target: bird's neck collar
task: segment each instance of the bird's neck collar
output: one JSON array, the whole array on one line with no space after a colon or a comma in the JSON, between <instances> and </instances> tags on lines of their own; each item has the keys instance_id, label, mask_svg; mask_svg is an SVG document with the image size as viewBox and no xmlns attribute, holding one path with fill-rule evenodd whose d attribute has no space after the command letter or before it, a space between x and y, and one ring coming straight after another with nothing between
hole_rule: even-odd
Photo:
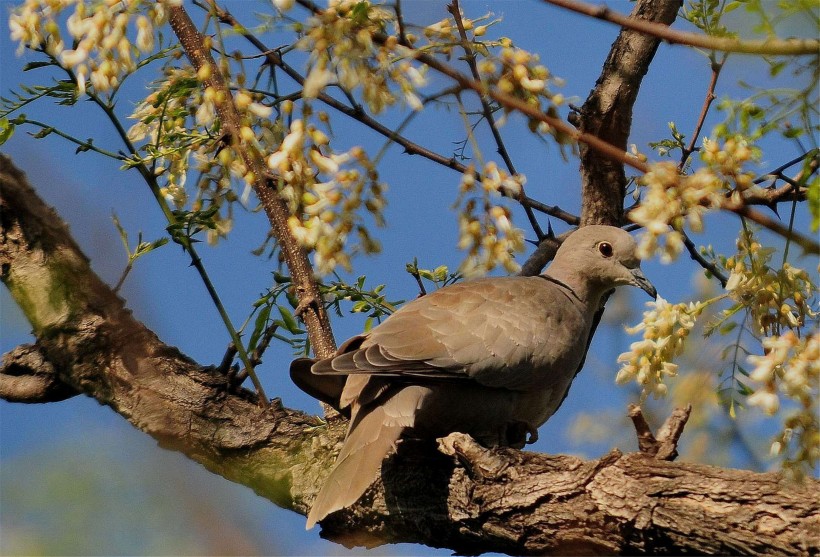
<instances>
[{"instance_id":1,"label":"bird's neck collar","mask_svg":"<svg viewBox=\"0 0 820 557\"><path fill-rule=\"evenodd\" d=\"M572 273L553 272L557 269L550 268L548 272L539 276L555 284L565 291L570 299L575 303L577 302L586 305L590 305L597 308L600 304L603 293L598 291L589 281Z\"/></svg>"},{"instance_id":2,"label":"bird's neck collar","mask_svg":"<svg viewBox=\"0 0 820 557\"><path fill-rule=\"evenodd\" d=\"M582 301L573 289L568 285L564 282L556 278L546 274L543 274L539 277L557 285L563 289L571 297L580 302Z\"/></svg>"}]
</instances>

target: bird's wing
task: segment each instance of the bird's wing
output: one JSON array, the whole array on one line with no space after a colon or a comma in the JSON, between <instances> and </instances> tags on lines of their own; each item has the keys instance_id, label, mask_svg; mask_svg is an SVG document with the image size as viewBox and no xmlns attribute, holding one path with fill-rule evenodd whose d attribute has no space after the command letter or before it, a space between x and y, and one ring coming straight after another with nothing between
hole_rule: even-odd
<instances>
[{"instance_id":1,"label":"bird's wing","mask_svg":"<svg viewBox=\"0 0 820 557\"><path fill-rule=\"evenodd\" d=\"M358 347L314 364L312 373L350 375L363 374L420 379L473 379L484 385L515 389L524 388L533 368L543 369L557 364L570 347L587 339L579 339L586 327L584 311L575 298L561 286L542 277L505 277L460 283L431 293L406 305L367 335Z\"/></svg>"}]
</instances>

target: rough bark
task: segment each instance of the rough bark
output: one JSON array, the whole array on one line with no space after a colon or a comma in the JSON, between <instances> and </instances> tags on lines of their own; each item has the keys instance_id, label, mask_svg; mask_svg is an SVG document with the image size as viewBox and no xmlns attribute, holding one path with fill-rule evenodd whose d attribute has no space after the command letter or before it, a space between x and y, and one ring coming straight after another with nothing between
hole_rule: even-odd
<instances>
[{"instance_id":1,"label":"rough bark","mask_svg":"<svg viewBox=\"0 0 820 557\"><path fill-rule=\"evenodd\" d=\"M488 451L462 435L446 437L438 451L430 442L403 441L398 454L384 464L382 477L355 507L331 516L324 524L323 535L349 545L375 545L406 540L455 550L463 553L502 552L513 554L612 554L735 553L769 555L808 555L820 552L820 504L816 497L820 482L787 486L777 474L760 474L693 464L666 462L647 455L612 453L599 460L586 461L569 456L549 456L509 450ZM65 393L81 392L105 404L167 448L180 451L219 475L247 486L282 507L304 513L332 463L346 424L339 420L323 426L319 420L277 404L262 410L251 393L229 391L227 378L211 366L200 365L165 343L133 317L122 301L95 274L56 213L45 205L7 158L0 156L0 266L3 280L32 323L38 343L7 359L0 371L0 391L6 399L22 399L25 392L15 390L14 381L37 374L45 375Z\"/></svg>"},{"instance_id":2,"label":"rough bark","mask_svg":"<svg viewBox=\"0 0 820 557\"><path fill-rule=\"evenodd\" d=\"M626 150L632 119L632 110L643 78L647 71L660 42L659 38L624 28L612 46L596 85L583 105L577 123L580 131L593 135L622 150ZM580 148L583 204L581 215L582 225L593 224L606 224L618 226L623 225L623 203L626 185L626 178L623 164L601 156L586 144L581 143ZM630 17L668 25L674 21L682 0L639 0L635 5Z\"/></svg>"}]
</instances>

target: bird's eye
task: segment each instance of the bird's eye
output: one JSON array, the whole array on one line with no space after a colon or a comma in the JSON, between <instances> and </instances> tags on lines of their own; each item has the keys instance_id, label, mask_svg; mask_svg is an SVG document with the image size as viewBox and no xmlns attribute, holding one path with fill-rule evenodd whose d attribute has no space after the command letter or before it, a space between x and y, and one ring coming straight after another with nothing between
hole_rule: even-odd
<instances>
[{"instance_id":1,"label":"bird's eye","mask_svg":"<svg viewBox=\"0 0 820 557\"><path fill-rule=\"evenodd\" d=\"M607 242L600 242L598 245L598 250L604 257L608 258L613 255L613 248L611 244Z\"/></svg>"}]
</instances>

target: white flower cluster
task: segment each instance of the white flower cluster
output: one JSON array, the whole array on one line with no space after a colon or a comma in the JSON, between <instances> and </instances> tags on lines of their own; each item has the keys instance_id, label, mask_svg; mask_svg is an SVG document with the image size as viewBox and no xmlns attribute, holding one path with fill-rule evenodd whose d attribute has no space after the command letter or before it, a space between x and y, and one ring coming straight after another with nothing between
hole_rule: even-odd
<instances>
[{"instance_id":1,"label":"white flower cluster","mask_svg":"<svg viewBox=\"0 0 820 557\"><path fill-rule=\"evenodd\" d=\"M491 161L485 165L484 170L478 181L474 169L471 165L462 176L459 199L456 205L463 203L459 213L459 248L468 252L467 257L459 270L466 276L477 276L485 274L500 265L510 272L517 272L520 268L513 257L513 253L523 251L524 245L524 236L521 230L513 226L509 209L493 202L493 198L498 198L503 194L514 198L519 195L526 180L523 175L510 175ZM482 210L480 214L474 214L480 206ZM477 190L479 195L473 195Z\"/></svg>"},{"instance_id":2,"label":"white flower cluster","mask_svg":"<svg viewBox=\"0 0 820 557\"><path fill-rule=\"evenodd\" d=\"M695 232L702 231L702 216L708 209L716 206L722 193L722 184L709 169L700 169L690 176L684 176L680 174L675 163L665 161L652 165L651 170L640 179L640 185L645 188L645 193L640 205L629 213L630 220L642 226L644 230L639 243L638 254L641 259L648 259L660 250L661 261L670 262L678 257L684 247L684 240L681 232L686 224Z\"/></svg>"},{"instance_id":3,"label":"white flower cluster","mask_svg":"<svg viewBox=\"0 0 820 557\"><path fill-rule=\"evenodd\" d=\"M232 229L232 203L240 198L246 204L255 178L232 144L221 141L216 113L217 104L225 102L227 95L210 87L202 88L202 82L210 77L210 67L203 67L196 73L191 66L166 68L165 76L152 85L153 90L136 108L131 118L138 121L128 130L128 138L140 148L138 162L153 167L161 185L161 192L169 203L180 209L187 206L190 197L186 186L187 176L193 163L200 178L194 189L193 211L216 206L219 210L212 217L213 227L208 229L208 242L214 243ZM255 94L240 88L232 98L239 118L239 136L232 141L242 141L246 149L259 152L269 150L281 140L282 134L276 123L270 120L271 108L262 104ZM233 191L235 181L243 188L241 196Z\"/></svg>"},{"instance_id":4,"label":"white flower cluster","mask_svg":"<svg viewBox=\"0 0 820 557\"><path fill-rule=\"evenodd\" d=\"M808 404L812 398L816 399L816 392L820 378L820 332L816 331L801 340L793 331L787 331L784 335L768 337L762 340L765 355L750 355L747 360L754 368L750 373L750 379L766 386L749 396L747 401L751 405L760 407L766 414L773 415L779 408L779 400L775 387L788 397Z\"/></svg>"},{"instance_id":5,"label":"white flower cluster","mask_svg":"<svg viewBox=\"0 0 820 557\"><path fill-rule=\"evenodd\" d=\"M749 378L760 384L758 389L747 398L748 404L759 408L768 415L773 415L779 411L781 395L792 400L796 409L784 421L784 428L776 437L771 450L773 454L781 454L790 443L795 445L795 453L787 464L805 463L814 468L820 458L820 420L818 416L818 397L820 393L820 331L816 330L802 339L791 330L782 335L763 339L764 355L749 355L748 360L753 367Z\"/></svg>"},{"instance_id":6,"label":"white flower cluster","mask_svg":"<svg viewBox=\"0 0 820 557\"><path fill-rule=\"evenodd\" d=\"M103 93L118 86L124 75L135 70L139 54L153 52L155 42L155 29L167 20L166 4L180 2L135 0L26 0L13 11L9 19L12 40L20 43L20 51L27 46L34 49L42 48L75 74L79 93L84 94L89 81L97 93ZM60 23L64 21L68 37L64 37ZM72 12L66 19L63 14L73 8ZM72 47L66 48L66 38Z\"/></svg>"},{"instance_id":7,"label":"white flower cluster","mask_svg":"<svg viewBox=\"0 0 820 557\"><path fill-rule=\"evenodd\" d=\"M420 110L422 105L416 91L426 84L425 67L419 68L411 62L410 50L398 44L398 39L394 36L389 37L382 46L374 42L373 35L381 32L389 24L395 21L393 13L385 9L360 0L333 0L327 9L308 21L304 37L298 43L299 48L309 52L311 67L303 85L303 97L307 99L315 98L327 84L337 83L348 91L360 88L364 100L371 110L377 114L401 98L414 110ZM394 90L394 86L398 86L398 95Z\"/></svg>"},{"instance_id":8,"label":"white flower cluster","mask_svg":"<svg viewBox=\"0 0 820 557\"><path fill-rule=\"evenodd\" d=\"M774 335L785 329L802 327L808 319L817 317L819 311L810 304L817 293L817 289L807 272L788 263L784 263L781 269L773 269L770 265L770 261L775 252L775 248L766 248L756 241L751 232L744 232L737 241L738 253L726 260L724 266L730 273L726 288L735 303L733 307L727 310L727 314L734 314L739 306L748 310L756 333L766 335Z\"/></svg>"},{"instance_id":9,"label":"white flower cluster","mask_svg":"<svg viewBox=\"0 0 820 557\"><path fill-rule=\"evenodd\" d=\"M639 179L639 184L645 191L640 205L629 213L629 219L645 228L638 249L638 255L643 259L649 258L659 251L663 262L669 262L677 258L684 248L683 230L687 226L696 233L703 230L703 215L708 211L720 207L727 194L738 195L752 186L752 175L742 169L743 165L752 158L752 151L742 140L729 139L722 147L715 141L704 139L701 157L706 165L690 175L681 175L675 163L668 161L652 164L649 172Z\"/></svg>"},{"instance_id":10,"label":"white flower cluster","mask_svg":"<svg viewBox=\"0 0 820 557\"><path fill-rule=\"evenodd\" d=\"M563 95L550 93L549 84L560 85L564 82L559 78L555 78L546 67L539 63L538 56L520 48L515 47L510 39L506 38L499 42L501 49L498 56L489 56L478 65L483 78L493 83L503 92L523 98L536 100L536 97L544 97L551 100L553 104L558 105L564 103Z\"/></svg>"},{"instance_id":11,"label":"white flower cluster","mask_svg":"<svg viewBox=\"0 0 820 557\"><path fill-rule=\"evenodd\" d=\"M291 215L288 221L289 229L300 244L313 251L317 272L321 274L331 273L338 264L349 270L351 253L359 250L369 253L378 252L381 246L371 236L361 215L363 209L369 213L378 225L383 224L382 212L386 203L384 196L385 186L378 181L375 168L360 146L343 153L331 153L328 138L323 132L299 119L295 119L280 146L268 159L268 165L278 178L280 194L288 204ZM359 241L348 251L349 240L353 233Z\"/></svg>"},{"instance_id":12,"label":"white flower cluster","mask_svg":"<svg viewBox=\"0 0 820 557\"><path fill-rule=\"evenodd\" d=\"M643 340L630 344L630 351L620 355L617 360L623 364L616 377L616 383L623 384L633 380L641 386L643 399L650 393L656 398L666 396L668 389L664 378L676 376L678 366L672 361L683 352L686 339L695 324L697 318L707 306L703 303L686 303L671 304L660 297L646 304L649 309L643 313L642 322L634 327L626 327L628 334L635 334L643 330Z\"/></svg>"}]
</instances>

